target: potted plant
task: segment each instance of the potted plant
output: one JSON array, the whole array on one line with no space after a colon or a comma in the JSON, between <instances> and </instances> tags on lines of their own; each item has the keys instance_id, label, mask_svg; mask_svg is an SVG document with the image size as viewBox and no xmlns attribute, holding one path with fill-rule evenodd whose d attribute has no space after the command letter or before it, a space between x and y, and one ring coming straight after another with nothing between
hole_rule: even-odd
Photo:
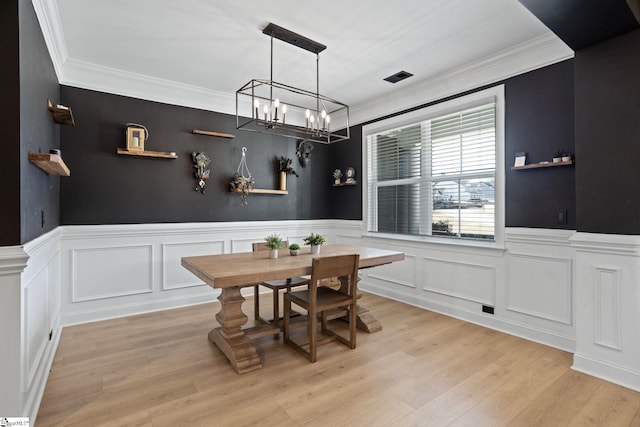
<instances>
[{"instance_id":1,"label":"potted plant","mask_svg":"<svg viewBox=\"0 0 640 427\"><path fill-rule=\"evenodd\" d=\"M340 169L335 169L333 173L333 176L335 185L339 185L341 182L342 173Z\"/></svg>"},{"instance_id":2,"label":"potted plant","mask_svg":"<svg viewBox=\"0 0 640 427\"><path fill-rule=\"evenodd\" d=\"M276 166L279 173L280 190L285 191L286 189L286 175L294 175L297 177L299 176L295 171L292 166L292 159L281 156L280 158L276 158Z\"/></svg>"},{"instance_id":3,"label":"potted plant","mask_svg":"<svg viewBox=\"0 0 640 427\"><path fill-rule=\"evenodd\" d=\"M228 188L230 192L241 192L241 204L246 206L247 202L247 196L250 190L253 188L254 180L251 176L245 177L237 173L235 173L229 183Z\"/></svg>"},{"instance_id":4,"label":"potted plant","mask_svg":"<svg viewBox=\"0 0 640 427\"><path fill-rule=\"evenodd\" d=\"M269 253L269 258L273 259L278 258L278 250L282 245L282 238L279 236L275 234L265 237L266 245L270 250Z\"/></svg>"},{"instance_id":5,"label":"potted plant","mask_svg":"<svg viewBox=\"0 0 640 427\"><path fill-rule=\"evenodd\" d=\"M319 234L315 234L313 233L303 239L305 244L311 246L311 254L316 254L316 255L320 253L320 246L326 243L326 238Z\"/></svg>"},{"instance_id":6,"label":"potted plant","mask_svg":"<svg viewBox=\"0 0 640 427\"><path fill-rule=\"evenodd\" d=\"M298 256L300 252L300 247L298 244L294 243L289 246L289 251L291 256Z\"/></svg>"},{"instance_id":7,"label":"potted plant","mask_svg":"<svg viewBox=\"0 0 640 427\"><path fill-rule=\"evenodd\" d=\"M562 156L562 162L570 162L572 159L572 157L570 153L565 151Z\"/></svg>"}]
</instances>

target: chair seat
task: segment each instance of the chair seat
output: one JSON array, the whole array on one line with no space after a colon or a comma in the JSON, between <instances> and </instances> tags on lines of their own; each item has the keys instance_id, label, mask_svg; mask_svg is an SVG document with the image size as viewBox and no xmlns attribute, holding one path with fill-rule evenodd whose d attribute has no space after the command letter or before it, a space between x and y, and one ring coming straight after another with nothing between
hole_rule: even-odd
<instances>
[{"instance_id":1,"label":"chair seat","mask_svg":"<svg viewBox=\"0 0 640 427\"><path fill-rule=\"evenodd\" d=\"M342 306L350 301L351 297L333 289L328 287L317 287L317 299L316 304L318 311L322 311L336 307ZM287 292L287 298L291 298L291 301L305 308L309 307L310 301L310 290L300 290L300 291Z\"/></svg>"}]
</instances>

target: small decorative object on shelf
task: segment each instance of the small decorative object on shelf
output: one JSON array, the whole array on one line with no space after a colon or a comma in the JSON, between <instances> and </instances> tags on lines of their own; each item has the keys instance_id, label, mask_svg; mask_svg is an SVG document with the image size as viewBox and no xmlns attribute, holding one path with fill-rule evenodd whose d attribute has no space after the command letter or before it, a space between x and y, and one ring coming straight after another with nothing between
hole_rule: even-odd
<instances>
[{"instance_id":1,"label":"small decorative object on shelf","mask_svg":"<svg viewBox=\"0 0 640 427\"><path fill-rule=\"evenodd\" d=\"M255 182L247 166L246 157L246 147L242 147L242 156L236 172L229 183L228 186L230 192L241 192L241 204L244 205L248 204L247 199L248 193L252 190L254 182Z\"/></svg>"},{"instance_id":2,"label":"small decorative object on shelf","mask_svg":"<svg viewBox=\"0 0 640 427\"><path fill-rule=\"evenodd\" d=\"M126 123L126 149L117 148L117 154L133 156L148 157L158 158L177 159L178 157L175 152L162 152L145 150L145 141L148 140L149 133L146 127L142 125L134 123Z\"/></svg>"},{"instance_id":3,"label":"small decorative object on shelf","mask_svg":"<svg viewBox=\"0 0 640 427\"><path fill-rule=\"evenodd\" d=\"M279 174L279 189L282 191L286 191L286 175L294 175L297 177L299 176L295 171L292 166L292 159L282 156L278 158L276 156L276 167Z\"/></svg>"},{"instance_id":4,"label":"small decorative object on shelf","mask_svg":"<svg viewBox=\"0 0 640 427\"><path fill-rule=\"evenodd\" d=\"M310 245L311 249L311 254L319 255L320 251L320 247L326 242L326 238L319 234L315 234L313 233L308 236L303 239L303 240L306 245Z\"/></svg>"},{"instance_id":5,"label":"small decorative object on shelf","mask_svg":"<svg viewBox=\"0 0 640 427\"><path fill-rule=\"evenodd\" d=\"M296 153L303 168L307 166L310 161L311 152L314 148L313 144L308 141L301 141L298 146Z\"/></svg>"},{"instance_id":6,"label":"small decorative object on shelf","mask_svg":"<svg viewBox=\"0 0 640 427\"><path fill-rule=\"evenodd\" d=\"M276 234L265 237L266 247L270 248L269 254L269 258L275 259L278 258L278 249L282 247L282 238Z\"/></svg>"},{"instance_id":7,"label":"small decorative object on shelf","mask_svg":"<svg viewBox=\"0 0 640 427\"><path fill-rule=\"evenodd\" d=\"M192 152L191 156L193 161L195 170L194 173L195 178L198 180L195 189L203 194L206 192L206 184L205 180L209 178L210 174L210 170L208 168L211 162L209 158L206 154L202 152L200 153Z\"/></svg>"},{"instance_id":8,"label":"small decorative object on shelf","mask_svg":"<svg viewBox=\"0 0 640 427\"><path fill-rule=\"evenodd\" d=\"M335 169L333 173L334 183L334 184L339 185L341 181L342 173L340 169Z\"/></svg>"},{"instance_id":9,"label":"small decorative object on shelf","mask_svg":"<svg viewBox=\"0 0 640 427\"><path fill-rule=\"evenodd\" d=\"M345 182L349 184L351 183L355 183L355 172L354 168L350 167L348 167L345 172L346 180Z\"/></svg>"},{"instance_id":10,"label":"small decorative object on shelf","mask_svg":"<svg viewBox=\"0 0 640 427\"><path fill-rule=\"evenodd\" d=\"M520 167L525 165L526 163L527 152L517 152L515 156L514 168L515 167Z\"/></svg>"},{"instance_id":11,"label":"small decorative object on shelf","mask_svg":"<svg viewBox=\"0 0 640 427\"><path fill-rule=\"evenodd\" d=\"M289 246L289 252L291 256L298 256L300 252L300 247L298 244L294 243Z\"/></svg>"},{"instance_id":12,"label":"small decorative object on shelf","mask_svg":"<svg viewBox=\"0 0 640 427\"><path fill-rule=\"evenodd\" d=\"M134 123L126 123L126 146L127 150L132 151L144 151L144 142L149 138L149 133L146 127L142 125Z\"/></svg>"},{"instance_id":13,"label":"small decorative object on shelf","mask_svg":"<svg viewBox=\"0 0 640 427\"><path fill-rule=\"evenodd\" d=\"M555 151L552 159L553 163L558 163L567 162L571 161L571 156L565 148Z\"/></svg>"}]
</instances>

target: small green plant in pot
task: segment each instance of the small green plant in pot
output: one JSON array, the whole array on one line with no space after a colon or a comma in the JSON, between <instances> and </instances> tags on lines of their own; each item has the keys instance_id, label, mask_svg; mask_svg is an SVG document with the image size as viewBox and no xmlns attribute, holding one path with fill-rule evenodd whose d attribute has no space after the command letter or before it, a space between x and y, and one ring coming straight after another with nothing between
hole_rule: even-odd
<instances>
[{"instance_id":1,"label":"small green plant in pot","mask_svg":"<svg viewBox=\"0 0 640 427\"><path fill-rule=\"evenodd\" d=\"M282 238L279 236L275 234L268 236L265 238L266 244L266 246L270 249L269 254L269 258L278 258L278 249L282 247Z\"/></svg>"},{"instance_id":2,"label":"small green plant in pot","mask_svg":"<svg viewBox=\"0 0 640 427\"><path fill-rule=\"evenodd\" d=\"M311 246L311 253L316 255L320 253L320 246L326 243L326 238L319 234L315 234L313 233L303 239L305 244Z\"/></svg>"},{"instance_id":3,"label":"small green plant in pot","mask_svg":"<svg viewBox=\"0 0 640 427\"><path fill-rule=\"evenodd\" d=\"M336 185L341 183L341 181L342 173L340 169L335 169L333 173L334 182Z\"/></svg>"},{"instance_id":4,"label":"small green plant in pot","mask_svg":"<svg viewBox=\"0 0 640 427\"><path fill-rule=\"evenodd\" d=\"M289 251L291 256L298 256L300 252L300 247L298 244L294 243L289 246Z\"/></svg>"}]
</instances>

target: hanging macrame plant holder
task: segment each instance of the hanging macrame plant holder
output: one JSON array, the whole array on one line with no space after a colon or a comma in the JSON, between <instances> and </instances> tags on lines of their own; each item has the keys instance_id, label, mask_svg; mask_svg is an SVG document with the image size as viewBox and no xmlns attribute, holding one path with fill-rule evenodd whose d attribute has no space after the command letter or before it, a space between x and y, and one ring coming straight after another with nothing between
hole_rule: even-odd
<instances>
[{"instance_id":1,"label":"hanging macrame plant holder","mask_svg":"<svg viewBox=\"0 0 640 427\"><path fill-rule=\"evenodd\" d=\"M237 192L241 193L241 205L247 205L247 196L251 189L253 188L254 180L248 168L246 158L246 147L242 147L242 156L236 172L229 183L229 192Z\"/></svg>"}]
</instances>

